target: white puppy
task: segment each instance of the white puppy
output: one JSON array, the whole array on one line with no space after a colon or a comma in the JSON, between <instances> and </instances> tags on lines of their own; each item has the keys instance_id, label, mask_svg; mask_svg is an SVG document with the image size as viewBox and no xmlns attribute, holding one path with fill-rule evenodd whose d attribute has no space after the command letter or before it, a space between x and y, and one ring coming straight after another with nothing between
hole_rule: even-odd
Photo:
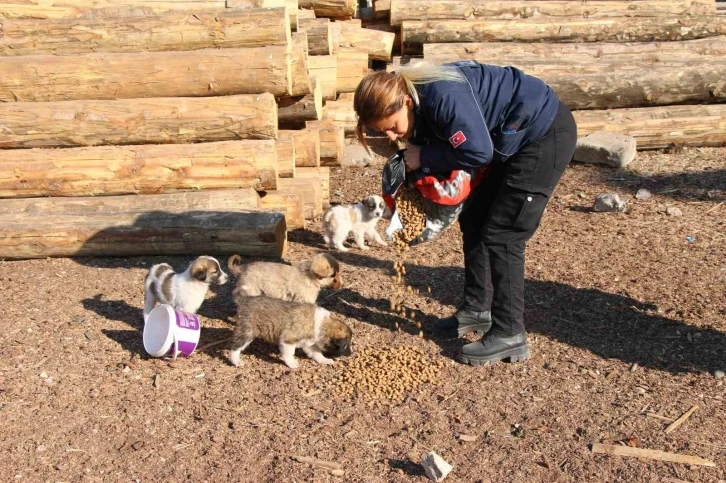
<instances>
[{"instance_id":1,"label":"white puppy","mask_svg":"<svg viewBox=\"0 0 726 483\"><path fill-rule=\"evenodd\" d=\"M376 230L376 225L384 214L386 206L381 196L373 195L366 198L357 204L332 206L323 216L324 230L324 239L328 246L344 252L349 250L343 244L351 231L357 246L362 250L369 250L364 241L366 235L382 246L387 246L387 242L383 240Z\"/></svg>"},{"instance_id":2,"label":"white puppy","mask_svg":"<svg viewBox=\"0 0 726 483\"><path fill-rule=\"evenodd\" d=\"M195 314L203 302L210 284L215 283L222 285L228 281L228 275L222 271L219 263L215 258L207 256L200 256L190 264L185 272L177 274L169 264L164 263L155 265L150 268L145 280L145 304L143 314L145 324L148 319L149 314L153 309L157 302L169 305L176 309Z\"/></svg>"}]
</instances>

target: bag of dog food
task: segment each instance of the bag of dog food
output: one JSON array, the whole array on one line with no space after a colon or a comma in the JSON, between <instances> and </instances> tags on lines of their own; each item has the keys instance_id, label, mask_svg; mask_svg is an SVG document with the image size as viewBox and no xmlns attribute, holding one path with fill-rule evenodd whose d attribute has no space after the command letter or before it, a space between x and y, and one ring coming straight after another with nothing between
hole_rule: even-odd
<instances>
[{"instance_id":1,"label":"bag of dog food","mask_svg":"<svg viewBox=\"0 0 726 483\"><path fill-rule=\"evenodd\" d=\"M401 239L410 246L432 240L457 219L465 207L469 195L485 176L488 169L455 170L446 174L426 174L418 170L406 174L403 154L405 150L400 150L389 159L383 169L382 178L382 186L383 198L393 215L386 233L389 239ZM417 216L417 212L422 212L423 216ZM404 209L399 210L398 204ZM397 204L397 199L403 202Z\"/></svg>"}]
</instances>

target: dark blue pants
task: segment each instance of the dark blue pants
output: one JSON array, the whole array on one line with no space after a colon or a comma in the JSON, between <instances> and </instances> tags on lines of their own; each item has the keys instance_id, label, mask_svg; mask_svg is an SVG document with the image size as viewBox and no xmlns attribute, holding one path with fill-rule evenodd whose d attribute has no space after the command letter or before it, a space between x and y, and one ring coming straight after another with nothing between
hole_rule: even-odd
<instances>
[{"instance_id":1,"label":"dark blue pants","mask_svg":"<svg viewBox=\"0 0 726 483\"><path fill-rule=\"evenodd\" d=\"M577 139L577 127L570 110L562 104L548 132L538 140L526 146L505 161L494 161L491 172L476 189L469 204L460 216L459 221L463 236L465 271L464 306L478 311L491 310L493 324L492 331L506 335L513 335L524 331L524 305L525 245L538 228L547 203L573 155Z\"/></svg>"}]
</instances>

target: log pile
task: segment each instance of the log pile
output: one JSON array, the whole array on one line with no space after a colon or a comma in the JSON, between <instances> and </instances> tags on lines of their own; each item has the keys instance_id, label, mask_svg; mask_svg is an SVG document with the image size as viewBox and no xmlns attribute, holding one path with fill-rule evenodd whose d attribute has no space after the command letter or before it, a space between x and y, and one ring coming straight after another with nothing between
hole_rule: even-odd
<instances>
[{"instance_id":1,"label":"log pile","mask_svg":"<svg viewBox=\"0 0 726 483\"><path fill-rule=\"evenodd\" d=\"M286 230L304 228L307 220L321 216L330 196L329 167L341 165L346 137L355 136L354 90L369 70L386 64L390 70L408 61L438 63L469 60L519 68L546 81L575 112L581 136L600 129L635 135L640 150L677 146L726 146L726 19L711 0L470 0L373 0L371 8L357 8L357 0L134 0L122 3L118 0L0 0L0 142L0 216L0 257L228 253L285 256Z\"/></svg>"},{"instance_id":2,"label":"log pile","mask_svg":"<svg viewBox=\"0 0 726 483\"><path fill-rule=\"evenodd\" d=\"M323 120L324 96L335 102L339 92L351 92L368 70L370 55L391 57L380 49L384 42L371 42L371 48L355 47L356 39L388 39L387 35L347 33L363 28L350 19L356 10L351 2L306 2L310 10L298 10L298 0L228 0L227 5L210 2L147 2L136 0L127 6L110 0L90 4L74 0L57 0L42 3L9 1L0 5L0 68L5 73L0 80L0 150L0 217L3 221L0 258L60 256L227 253L284 257L287 229L305 228L305 220L320 216L329 199L329 169L319 165L339 165L343 155L343 126ZM317 30L307 28L309 23L328 26Z\"/></svg>"},{"instance_id":3,"label":"log pile","mask_svg":"<svg viewBox=\"0 0 726 483\"><path fill-rule=\"evenodd\" d=\"M435 2L416 0L375 1L368 22L380 22L384 18L392 28L400 30L402 56L394 58L388 69L395 70L397 66L424 62L437 64L466 60L517 68L544 80L575 113L582 136L598 129L634 135L638 141L638 149L655 149L674 145L703 146L726 146L726 139L718 132L726 123L725 111L717 104L726 102L726 17L717 15L716 3L710 0L613 0L591 1L543 0L535 2L523 0L446 0ZM323 117L347 118L339 104L324 107ZM346 111L352 115L350 104Z\"/></svg>"}]
</instances>

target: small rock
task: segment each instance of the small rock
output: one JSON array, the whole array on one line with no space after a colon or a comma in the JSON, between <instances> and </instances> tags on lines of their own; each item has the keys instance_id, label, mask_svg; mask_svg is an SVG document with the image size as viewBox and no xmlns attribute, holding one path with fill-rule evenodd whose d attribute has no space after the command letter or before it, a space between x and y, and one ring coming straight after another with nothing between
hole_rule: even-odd
<instances>
[{"instance_id":1,"label":"small rock","mask_svg":"<svg viewBox=\"0 0 726 483\"><path fill-rule=\"evenodd\" d=\"M88 330L84 332L84 334L85 338L89 341L92 341L94 338L93 332L89 330Z\"/></svg>"},{"instance_id":2,"label":"small rock","mask_svg":"<svg viewBox=\"0 0 726 483\"><path fill-rule=\"evenodd\" d=\"M153 378L153 387L158 388L160 385L160 376L159 374L155 374Z\"/></svg>"},{"instance_id":3,"label":"small rock","mask_svg":"<svg viewBox=\"0 0 726 483\"><path fill-rule=\"evenodd\" d=\"M649 190L641 188L637 192L635 196L636 199L641 200L647 200L651 198L652 196L651 192Z\"/></svg>"},{"instance_id":4,"label":"small rock","mask_svg":"<svg viewBox=\"0 0 726 483\"><path fill-rule=\"evenodd\" d=\"M333 195L336 197L341 198L344 196L343 192L339 191L335 191Z\"/></svg>"},{"instance_id":5,"label":"small rock","mask_svg":"<svg viewBox=\"0 0 726 483\"><path fill-rule=\"evenodd\" d=\"M478 439L476 436L461 434L457 437L460 441L469 442L473 442L477 440Z\"/></svg>"},{"instance_id":6,"label":"small rock","mask_svg":"<svg viewBox=\"0 0 726 483\"><path fill-rule=\"evenodd\" d=\"M679 217L683 216L682 210L676 207L668 207L666 210L666 214L670 216L674 216Z\"/></svg>"},{"instance_id":7,"label":"small rock","mask_svg":"<svg viewBox=\"0 0 726 483\"><path fill-rule=\"evenodd\" d=\"M579 162L587 163L602 164L617 168L621 168L626 166L632 162L636 155L636 139L631 136L603 131L597 131L578 140L573 159Z\"/></svg>"},{"instance_id":8,"label":"small rock","mask_svg":"<svg viewBox=\"0 0 726 483\"><path fill-rule=\"evenodd\" d=\"M626 202L621 200L617 194L599 194L596 198L593 207L593 211L598 212L625 212L627 208Z\"/></svg>"},{"instance_id":9,"label":"small rock","mask_svg":"<svg viewBox=\"0 0 726 483\"><path fill-rule=\"evenodd\" d=\"M132 449L136 450L137 451L141 449L145 446L145 443L142 441L137 441L131 445Z\"/></svg>"},{"instance_id":10,"label":"small rock","mask_svg":"<svg viewBox=\"0 0 726 483\"><path fill-rule=\"evenodd\" d=\"M331 470L331 475L339 477L341 477L345 475L345 471L342 469L333 469L335 470Z\"/></svg>"},{"instance_id":11,"label":"small rock","mask_svg":"<svg viewBox=\"0 0 726 483\"><path fill-rule=\"evenodd\" d=\"M713 372L716 379L720 379L725 377L726 375L726 374L724 371L720 370L717 370Z\"/></svg>"},{"instance_id":12,"label":"small rock","mask_svg":"<svg viewBox=\"0 0 726 483\"><path fill-rule=\"evenodd\" d=\"M43 379L47 379L48 377L47 373L45 372L41 372L39 375L39 377Z\"/></svg>"},{"instance_id":13,"label":"small rock","mask_svg":"<svg viewBox=\"0 0 726 483\"><path fill-rule=\"evenodd\" d=\"M131 372L131 368L128 366L126 364L122 370L122 373L127 374L130 372Z\"/></svg>"},{"instance_id":14,"label":"small rock","mask_svg":"<svg viewBox=\"0 0 726 483\"><path fill-rule=\"evenodd\" d=\"M424 456L422 463L426 476L431 480L435 482L440 482L444 480L454 467L447 462L438 454L433 451Z\"/></svg>"},{"instance_id":15,"label":"small rock","mask_svg":"<svg viewBox=\"0 0 726 483\"><path fill-rule=\"evenodd\" d=\"M371 156L364 147L358 144L350 144L345 147L343 159L341 162L341 167L365 167L371 165Z\"/></svg>"}]
</instances>

